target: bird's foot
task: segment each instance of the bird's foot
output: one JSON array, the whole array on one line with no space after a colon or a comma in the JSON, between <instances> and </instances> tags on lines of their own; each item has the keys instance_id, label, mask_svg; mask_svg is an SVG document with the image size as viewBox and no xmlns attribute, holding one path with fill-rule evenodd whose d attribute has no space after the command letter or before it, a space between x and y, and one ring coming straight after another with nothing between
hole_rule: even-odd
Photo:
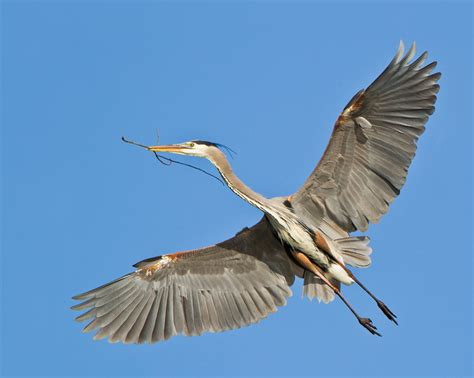
<instances>
[{"instance_id":1,"label":"bird's foot","mask_svg":"<svg viewBox=\"0 0 474 378\"><path fill-rule=\"evenodd\" d=\"M398 325L398 322L396 320L397 317L382 301L378 300L377 300L377 304L378 306L388 319L392 321L397 325Z\"/></svg>"},{"instance_id":2,"label":"bird's foot","mask_svg":"<svg viewBox=\"0 0 474 378\"><path fill-rule=\"evenodd\" d=\"M377 328L373 324L370 318L359 318L359 323L371 333L371 334L379 336L383 336L378 332L377 333Z\"/></svg>"}]
</instances>

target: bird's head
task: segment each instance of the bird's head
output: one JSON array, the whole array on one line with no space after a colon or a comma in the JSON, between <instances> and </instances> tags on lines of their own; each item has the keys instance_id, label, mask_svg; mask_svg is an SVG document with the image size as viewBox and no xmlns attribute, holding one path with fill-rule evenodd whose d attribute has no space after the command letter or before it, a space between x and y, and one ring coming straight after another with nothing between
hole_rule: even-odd
<instances>
[{"instance_id":1,"label":"bird's head","mask_svg":"<svg viewBox=\"0 0 474 378\"><path fill-rule=\"evenodd\" d=\"M216 150L219 150L219 145L215 143L204 141L196 140L191 141L177 144L167 145L149 146L146 148L150 151L158 153L164 152L199 157L210 158Z\"/></svg>"},{"instance_id":2,"label":"bird's head","mask_svg":"<svg viewBox=\"0 0 474 378\"><path fill-rule=\"evenodd\" d=\"M222 151L224 149L231 154L235 152L228 147L222 144L199 140L194 140L177 144L149 146L143 145L126 139L122 136L122 140L127 143L135 145L146 149L157 154L158 153L171 153L175 154L193 156L206 158L215 163L215 160L224 155Z\"/></svg>"},{"instance_id":3,"label":"bird's head","mask_svg":"<svg viewBox=\"0 0 474 378\"><path fill-rule=\"evenodd\" d=\"M169 166L171 163L175 163L190 167L200 171L219 180L223 185L224 183L221 179L214 175L190 164L181 162L159 155L161 153L168 153L200 157L208 159L212 164L216 166L222 176L222 169L227 166L230 170L230 167L222 150L225 149L230 154L235 153L232 149L222 144L199 140L195 140L178 144L164 145L148 146L127 140L123 136L121 141L138 146L154 153L159 162Z\"/></svg>"}]
</instances>

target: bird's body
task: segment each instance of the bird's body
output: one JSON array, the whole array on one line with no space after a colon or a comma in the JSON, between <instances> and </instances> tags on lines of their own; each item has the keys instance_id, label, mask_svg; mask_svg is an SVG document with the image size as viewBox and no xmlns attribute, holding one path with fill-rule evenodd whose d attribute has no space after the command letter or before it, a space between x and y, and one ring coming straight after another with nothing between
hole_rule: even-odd
<instances>
[{"instance_id":1,"label":"bird's body","mask_svg":"<svg viewBox=\"0 0 474 378\"><path fill-rule=\"evenodd\" d=\"M334 247L326 252L319 248L318 249L316 235L323 235L322 231L318 229L312 229L295 211L292 206L289 198L281 197L276 197L268 199L246 186L234 173L224 153L220 149L215 149L210 152L209 160L215 165L224 180L231 190L240 197L266 214L268 220L281 241L293 250L301 252L305 254L329 275L329 276L345 284L350 284L354 282L352 278L345 272L335 260L343 262L342 257ZM333 246L336 244L325 234L324 239Z\"/></svg>"},{"instance_id":2,"label":"bird's body","mask_svg":"<svg viewBox=\"0 0 474 378\"><path fill-rule=\"evenodd\" d=\"M371 264L368 236L350 236L353 231L366 231L370 223L376 223L399 193L405 182L408 169L415 154L417 140L434 109L440 73L431 74L436 62L422 66L427 56L426 52L414 61L415 49L414 45L404 57L402 43L397 54L379 77L367 88L358 92L339 115L330 142L319 163L300 189L291 196L267 198L249 188L235 175L219 144L202 141L195 141L165 146L141 146L154 153L165 152L206 158L216 167L228 187L237 195L264 213L262 220L251 228L246 228L231 239L206 248L157 256L135 264L135 271L105 285L73 298L84 301L72 308L77 310L90 309L76 320L92 319L83 331L100 330L94 337L129 343L156 342L180 333L192 335L238 328L258 321L285 304L295 277L304 278L303 295L328 303L338 296L348 307L362 326L375 335L380 335L370 319L360 317L341 293L340 283L348 285L356 283L371 296L386 317L397 324L394 313L361 283L346 266L367 267Z\"/></svg>"},{"instance_id":3,"label":"bird's body","mask_svg":"<svg viewBox=\"0 0 474 378\"><path fill-rule=\"evenodd\" d=\"M266 214L268 220L281 241L294 251L298 251L303 253L307 256L332 278L346 284L350 284L354 282L344 270L335 261L336 258L343 262L341 257L334 249L326 252L317 247L316 238L316 234L322 234L322 230L315 230L308 226L295 212L288 198L278 197L268 199L255 192L246 186L233 172L224 154L218 150L213 152L222 155L218 161L221 163L216 163L216 160L211 159L218 169L222 177L233 192ZM330 241L331 245L335 244L326 236L325 240Z\"/></svg>"},{"instance_id":4,"label":"bird's body","mask_svg":"<svg viewBox=\"0 0 474 378\"><path fill-rule=\"evenodd\" d=\"M274 231L282 242L294 251L298 251L303 253L307 256L325 272L327 273L328 277L348 285L354 282L352 278L341 267L336 261L343 262L343 258L337 250L333 241L319 229L313 229L305 223L303 219L296 213L292 206L289 198L279 197L268 199L246 186L234 173L224 153L220 149L215 149L210 152L209 160L215 165L224 180L231 190L240 197L263 212L266 216ZM325 251L319 248L317 244L317 235L321 235L327 243L333 246Z\"/></svg>"}]
</instances>

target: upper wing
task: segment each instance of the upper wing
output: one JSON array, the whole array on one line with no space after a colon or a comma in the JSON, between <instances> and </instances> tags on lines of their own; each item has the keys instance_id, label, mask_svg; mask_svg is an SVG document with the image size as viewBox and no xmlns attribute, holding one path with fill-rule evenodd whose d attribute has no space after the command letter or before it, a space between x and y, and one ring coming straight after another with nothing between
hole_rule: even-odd
<instances>
[{"instance_id":1,"label":"upper wing","mask_svg":"<svg viewBox=\"0 0 474 378\"><path fill-rule=\"evenodd\" d=\"M292 196L292 204L307 211L313 218L327 216L346 231L367 230L369 222L377 222L382 215L388 211L388 206L399 193L406 179L407 171L415 154L417 138L423 133L425 123L433 112L439 87L436 83L440 77L440 73L430 74L437 62L421 67L427 56L426 51L417 59L410 63L415 54L415 44L403 58L403 43L401 42L398 52L386 69L368 88L357 93L345 108L337 120L328 146L320 162L299 191Z\"/></svg>"},{"instance_id":2,"label":"upper wing","mask_svg":"<svg viewBox=\"0 0 474 378\"><path fill-rule=\"evenodd\" d=\"M206 331L215 332L237 328L256 322L286 303L286 298L292 294L289 285L293 284L296 267L283 247L273 234L268 221L264 217L258 224L239 233L234 237L217 245L197 250L166 255L148 259L136 264L137 270L103 286L73 297L84 302L72 308L78 310L91 309L76 319L80 321L92 319L83 332L99 329L94 339L109 338L110 342L149 343L165 340L180 333L187 335L199 335Z\"/></svg>"}]
</instances>

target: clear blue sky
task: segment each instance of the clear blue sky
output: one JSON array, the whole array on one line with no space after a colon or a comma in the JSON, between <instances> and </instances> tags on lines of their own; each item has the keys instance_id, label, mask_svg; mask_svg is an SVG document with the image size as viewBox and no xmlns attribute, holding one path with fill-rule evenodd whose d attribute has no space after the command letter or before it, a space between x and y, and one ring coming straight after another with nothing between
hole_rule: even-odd
<instances>
[{"instance_id":1,"label":"clear blue sky","mask_svg":"<svg viewBox=\"0 0 474 378\"><path fill-rule=\"evenodd\" d=\"M103 2L3 1L2 6L2 370L5 375L309 375L470 375L472 366L472 4L451 2L349 3L298 2ZM419 51L429 50L431 59L436 59L443 74L436 112L427 125L405 188L381 222L368 230L374 250L372 267L357 273L399 316L400 327L393 326L361 290L354 286L344 290L352 303L378 326L384 337L376 338L359 326L340 301L325 305L301 299L301 283L295 283L289 304L259 324L236 331L191 338L179 336L165 343L139 346L94 342L73 319L71 296L95 287L130 271L134 262L159 254L208 245L228 238L243 227L254 224L262 215L211 178L181 166L161 167L150 154L119 141L122 135L147 144L155 143L158 128L163 144L201 139L228 144L239 153L232 163L244 182L269 197L293 193L306 178L322 154L337 115L356 91L370 84L394 55L400 39L418 44ZM185 159L202 167L212 169L206 161Z\"/></svg>"}]
</instances>

